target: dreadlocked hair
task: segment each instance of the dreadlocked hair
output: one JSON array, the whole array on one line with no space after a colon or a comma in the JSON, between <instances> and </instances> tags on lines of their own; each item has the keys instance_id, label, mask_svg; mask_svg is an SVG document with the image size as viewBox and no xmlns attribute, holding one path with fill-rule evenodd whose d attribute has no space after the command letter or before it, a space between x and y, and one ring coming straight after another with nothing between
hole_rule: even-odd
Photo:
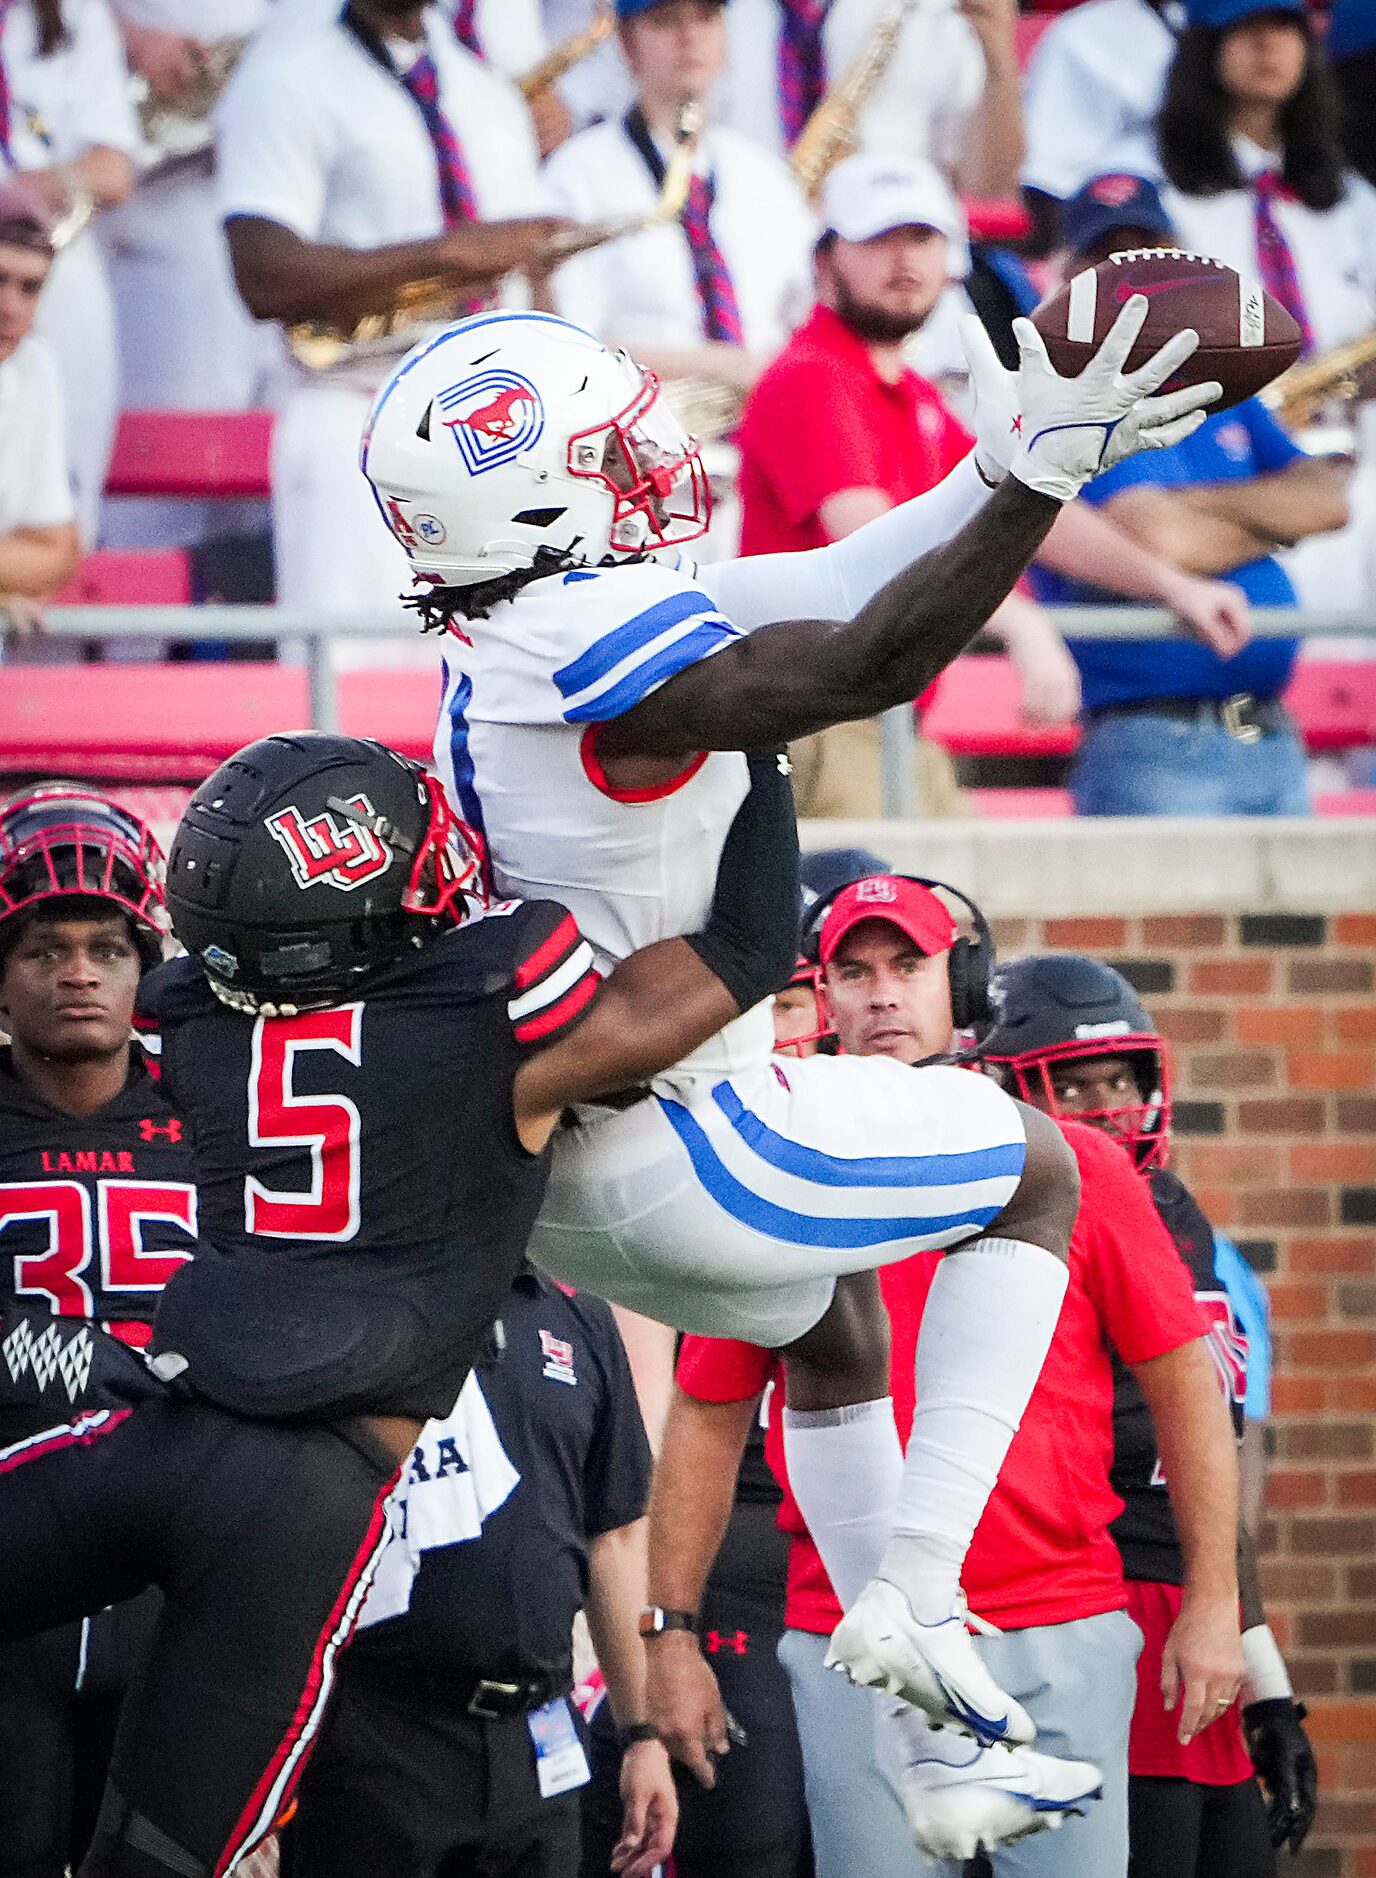
<instances>
[{"instance_id":1,"label":"dreadlocked hair","mask_svg":"<svg viewBox=\"0 0 1376 1878\"><path fill-rule=\"evenodd\" d=\"M510 600L535 581L589 565L570 548L555 549L543 545L536 549L531 566L512 570L482 582L461 586L435 585L403 598L403 606L419 615L422 633L445 631L457 616L468 619L485 619L497 605ZM648 558L644 555L606 556L596 565L606 567Z\"/></svg>"}]
</instances>

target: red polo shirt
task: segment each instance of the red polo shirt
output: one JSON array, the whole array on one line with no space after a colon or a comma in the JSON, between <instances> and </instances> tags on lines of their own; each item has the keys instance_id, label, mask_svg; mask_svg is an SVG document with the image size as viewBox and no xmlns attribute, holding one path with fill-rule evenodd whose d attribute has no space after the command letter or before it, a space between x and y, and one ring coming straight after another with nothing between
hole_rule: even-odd
<instances>
[{"instance_id":1,"label":"red polo shirt","mask_svg":"<svg viewBox=\"0 0 1376 1878\"><path fill-rule=\"evenodd\" d=\"M828 542L819 518L820 505L832 494L859 487L882 489L897 504L932 489L968 453L973 439L948 409L935 386L907 368L894 384L881 379L864 343L834 312L819 305L762 375L747 401L738 432L743 555L810 549Z\"/></svg>"},{"instance_id":2,"label":"red polo shirt","mask_svg":"<svg viewBox=\"0 0 1376 1878\"><path fill-rule=\"evenodd\" d=\"M1070 1248L1070 1282L1050 1352L967 1557L961 1579L972 1610L1003 1628L1017 1629L1065 1622L1125 1607L1122 1563L1108 1528L1124 1504L1111 1488L1113 1384L1112 1350L1129 1364L1150 1360L1208 1333L1191 1278L1124 1149L1096 1129L1063 1123L1080 1167L1083 1197ZM792 1628L829 1634L842 1612L790 1492L783 1460L782 1416L770 1414L765 1451L785 1493L777 1523L792 1535L786 1620ZM879 1272L893 1331L891 1383L898 1429L905 1444L912 1421L917 1330L941 1254L923 1253ZM678 1382L687 1394L704 1401L734 1401L756 1396L777 1371L775 1354L746 1344L688 1336L679 1355Z\"/></svg>"}]
</instances>

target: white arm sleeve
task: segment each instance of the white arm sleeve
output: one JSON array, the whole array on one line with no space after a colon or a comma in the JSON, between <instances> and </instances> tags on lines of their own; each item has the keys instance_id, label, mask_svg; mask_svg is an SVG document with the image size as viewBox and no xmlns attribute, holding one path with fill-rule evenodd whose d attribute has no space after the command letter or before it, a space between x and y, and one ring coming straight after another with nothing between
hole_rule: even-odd
<instances>
[{"instance_id":1,"label":"white arm sleeve","mask_svg":"<svg viewBox=\"0 0 1376 1878\"><path fill-rule=\"evenodd\" d=\"M945 543L982 507L990 492L975 469L971 453L934 488L876 518L842 540L815 550L740 558L698 566L695 579L737 629L746 633L776 621L798 618L850 618L891 579L926 552Z\"/></svg>"}]
</instances>

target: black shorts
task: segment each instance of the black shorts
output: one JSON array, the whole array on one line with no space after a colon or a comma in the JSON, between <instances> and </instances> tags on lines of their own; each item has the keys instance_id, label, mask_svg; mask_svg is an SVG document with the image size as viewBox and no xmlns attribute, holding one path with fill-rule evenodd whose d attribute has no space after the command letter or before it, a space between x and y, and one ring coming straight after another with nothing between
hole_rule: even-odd
<instances>
[{"instance_id":1,"label":"black shorts","mask_svg":"<svg viewBox=\"0 0 1376 1878\"><path fill-rule=\"evenodd\" d=\"M1130 1853L1129 1878L1275 1878L1277 1865L1269 1834L1264 1801L1255 1779L1224 1786L1207 1785L1178 1778L1132 1775L1129 1782Z\"/></svg>"},{"instance_id":2,"label":"black shorts","mask_svg":"<svg viewBox=\"0 0 1376 1878\"><path fill-rule=\"evenodd\" d=\"M541 1799L528 1720L521 1714L498 1720L475 1718L443 1701L423 1701L372 1686L362 1662L351 1658L315 1754L300 1787L296 1812L281 1836L281 1878L575 1878L578 1861L580 1796L578 1791Z\"/></svg>"},{"instance_id":3,"label":"black shorts","mask_svg":"<svg viewBox=\"0 0 1376 1878\"><path fill-rule=\"evenodd\" d=\"M162 1614L125 1698L104 1803L82 1878L213 1878L264 1837L287 1808L333 1687L337 1655L351 1634L386 1537L384 1501L397 1469L362 1429L250 1422L195 1398L168 1398L132 1410L96 1412L0 1453L0 1640L25 1636L103 1609L156 1583L165 1595Z\"/></svg>"}]
</instances>

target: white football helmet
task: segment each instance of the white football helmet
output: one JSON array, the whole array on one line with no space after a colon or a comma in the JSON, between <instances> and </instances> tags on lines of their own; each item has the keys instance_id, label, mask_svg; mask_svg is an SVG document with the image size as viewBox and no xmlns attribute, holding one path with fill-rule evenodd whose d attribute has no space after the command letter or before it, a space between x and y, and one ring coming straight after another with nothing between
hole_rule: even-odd
<instances>
[{"instance_id":1,"label":"white football helmet","mask_svg":"<svg viewBox=\"0 0 1376 1878\"><path fill-rule=\"evenodd\" d=\"M461 320L407 354L378 394L365 426L359 460L388 526L409 555L418 579L447 586L469 586L533 565L541 546L594 566L622 556L630 558L698 538L707 526L711 498L698 450L661 397L656 377L582 329L549 314L495 310Z\"/></svg>"}]
</instances>

